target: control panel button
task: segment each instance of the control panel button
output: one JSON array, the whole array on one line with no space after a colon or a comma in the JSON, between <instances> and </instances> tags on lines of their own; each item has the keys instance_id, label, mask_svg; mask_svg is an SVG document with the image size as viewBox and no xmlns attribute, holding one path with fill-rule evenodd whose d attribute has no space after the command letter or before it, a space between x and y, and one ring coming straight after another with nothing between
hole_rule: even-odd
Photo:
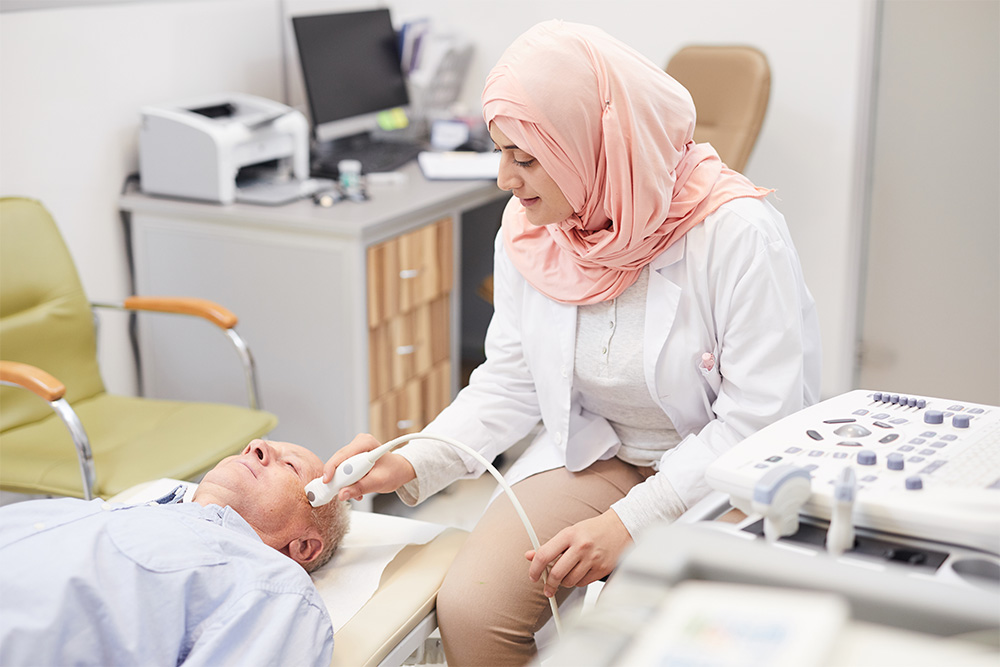
<instances>
[{"instance_id":1,"label":"control panel button","mask_svg":"<svg viewBox=\"0 0 1000 667\"><path fill-rule=\"evenodd\" d=\"M924 419L925 423L930 424L942 424L944 420L944 415L941 411L935 410L929 410L924 414Z\"/></svg>"},{"instance_id":2,"label":"control panel button","mask_svg":"<svg viewBox=\"0 0 1000 667\"><path fill-rule=\"evenodd\" d=\"M956 414L952 419L952 423L953 427L958 428L968 428L970 424L970 416L966 414Z\"/></svg>"},{"instance_id":3,"label":"control panel button","mask_svg":"<svg viewBox=\"0 0 1000 667\"><path fill-rule=\"evenodd\" d=\"M894 452L887 455L887 467L891 470L903 470L904 466L904 460L903 455L897 452Z\"/></svg>"},{"instance_id":4,"label":"control panel button","mask_svg":"<svg viewBox=\"0 0 1000 667\"><path fill-rule=\"evenodd\" d=\"M913 476L905 479L905 488L908 490L920 490L923 486L922 482L922 478L918 476Z\"/></svg>"},{"instance_id":5,"label":"control panel button","mask_svg":"<svg viewBox=\"0 0 1000 667\"><path fill-rule=\"evenodd\" d=\"M863 450L858 453L857 459L858 465L870 466L875 465L877 458L875 452L870 450Z\"/></svg>"}]
</instances>

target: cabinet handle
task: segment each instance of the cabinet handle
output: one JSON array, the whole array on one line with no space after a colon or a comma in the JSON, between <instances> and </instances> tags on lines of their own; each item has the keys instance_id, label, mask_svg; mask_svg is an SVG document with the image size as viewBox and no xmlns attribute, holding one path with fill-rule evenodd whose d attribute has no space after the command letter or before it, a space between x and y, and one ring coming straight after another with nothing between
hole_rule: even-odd
<instances>
[{"instance_id":1,"label":"cabinet handle","mask_svg":"<svg viewBox=\"0 0 1000 667\"><path fill-rule=\"evenodd\" d=\"M404 269L399 272L400 279L413 279L417 277L420 273L420 269Z\"/></svg>"},{"instance_id":2,"label":"cabinet handle","mask_svg":"<svg viewBox=\"0 0 1000 667\"><path fill-rule=\"evenodd\" d=\"M402 345L397 347L396 350L397 355L407 355L415 353L415 345L410 345Z\"/></svg>"},{"instance_id":3,"label":"cabinet handle","mask_svg":"<svg viewBox=\"0 0 1000 667\"><path fill-rule=\"evenodd\" d=\"M397 421L396 425L398 429L407 429L412 427L415 425L415 421L410 419L403 419L398 421Z\"/></svg>"}]
</instances>

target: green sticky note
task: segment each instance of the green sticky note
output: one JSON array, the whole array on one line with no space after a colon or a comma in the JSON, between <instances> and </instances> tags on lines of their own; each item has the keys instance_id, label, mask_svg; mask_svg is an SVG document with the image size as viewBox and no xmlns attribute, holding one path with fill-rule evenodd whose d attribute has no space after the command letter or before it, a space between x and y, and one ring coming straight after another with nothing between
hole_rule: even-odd
<instances>
[{"instance_id":1,"label":"green sticky note","mask_svg":"<svg viewBox=\"0 0 1000 667\"><path fill-rule=\"evenodd\" d=\"M399 107L392 109L379 112L377 116L377 122L380 129L388 131L402 129L408 126L408 118L403 109Z\"/></svg>"}]
</instances>

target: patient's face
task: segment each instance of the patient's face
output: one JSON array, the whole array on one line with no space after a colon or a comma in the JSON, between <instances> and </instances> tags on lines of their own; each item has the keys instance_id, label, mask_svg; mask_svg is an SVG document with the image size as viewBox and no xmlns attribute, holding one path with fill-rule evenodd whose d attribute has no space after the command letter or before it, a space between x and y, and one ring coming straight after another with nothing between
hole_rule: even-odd
<instances>
[{"instance_id":1,"label":"patient's face","mask_svg":"<svg viewBox=\"0 0 1000 667\"><path fill-rule=\"evenodd\" d=\"M198 488L193 500L202 504L212 503L232 507L254 528L265 542L272 546L290 536L296 536L309 523L312 509L305 495L304 484L323 474L323 465L318 456L306 448L290 443L259 440L251 441L241 454L224 459L205 475Z\"/></svg>"}]
</instances>

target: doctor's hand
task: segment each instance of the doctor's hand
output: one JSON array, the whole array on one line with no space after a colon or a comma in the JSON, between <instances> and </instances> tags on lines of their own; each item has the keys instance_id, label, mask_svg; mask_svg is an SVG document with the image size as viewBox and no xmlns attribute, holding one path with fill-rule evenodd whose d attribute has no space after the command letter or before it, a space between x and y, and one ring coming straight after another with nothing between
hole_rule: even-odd
<instances>
[{"instance_id":1,"label":"doctor's hand","mask_svg":"<svg viewBox=\"0 0 1000 667\"><path fill-rule=\"evenodd\" d=\"M337 497L341 501L350 499L361 500L364 495L370 493L390 493L417 477L413 467L404 457L390 452L378 459L371 470L357 482L340 490ZM323 482L328 482L333 478L336 468L344 461L354 455L376 449L381 444L370 434L358 434L350 443L339 450L324 465Z\"/></svg>"},{"instance_id":2,"label":"doctor's hand","mask_svg":"<svg viewBox=\"0 0 1000 667\"><path fill-rule=\"evenodd\" d=\"M610 509L599 516L585 520L563 529L538 549L526 552L526 558L530 561L529 578L537 582L546 567L554 562L544 585L544 595L551 598L560 587L585 586L606 576L613 570L623 552L633 542L630 534L614 511Z\"/></svg>"}]
</instances>

